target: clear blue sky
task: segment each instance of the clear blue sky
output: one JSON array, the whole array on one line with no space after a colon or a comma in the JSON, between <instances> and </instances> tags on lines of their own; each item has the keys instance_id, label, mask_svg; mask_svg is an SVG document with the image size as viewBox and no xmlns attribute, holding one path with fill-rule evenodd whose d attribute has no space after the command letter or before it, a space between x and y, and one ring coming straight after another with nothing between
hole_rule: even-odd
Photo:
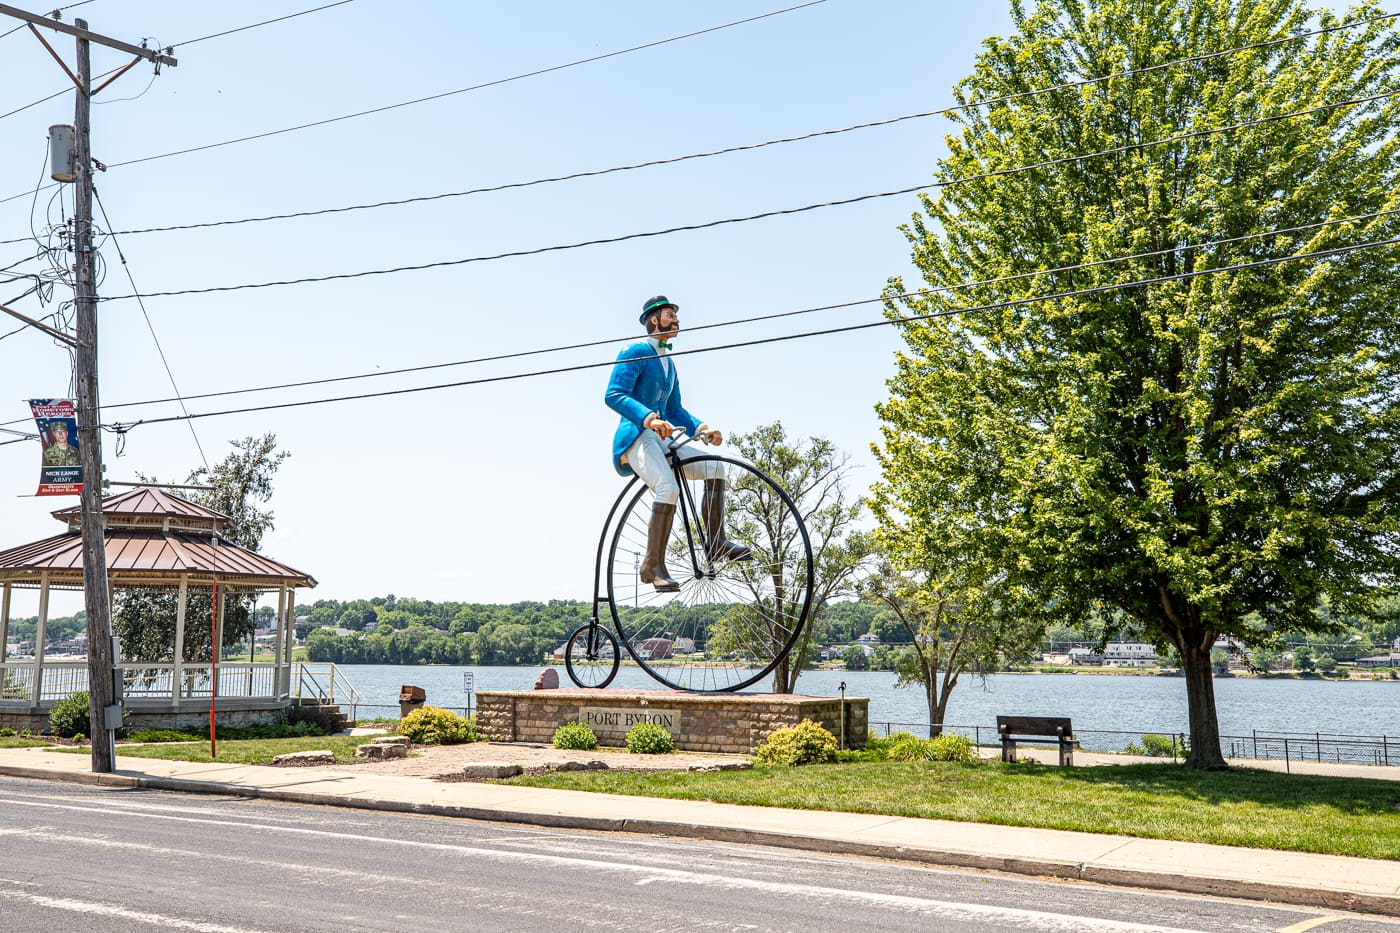
<instances>
[{"instance_id":1,"label":"clear blue sky","mask_svg":"<svg viewBox=\"0 0 1400 933\"><path fill-rule=\"evenodd\" d=\"M100 95L93 116L93 153L112 168L96 180L114 230L194 223L442 193L671 157L947 107L986 37L1011 29L1006 3L838 0L626 55L314 129L122 167L118 163L454 90L738 20L788 5L741 0L705 3L437 2L413 6L361 1L175 50L180 64L156 77L142 64ZM146 300L149 317L183 395L415 366L615 337L608 347L328 386L187 402L191 413L421 385L610 359L635 329L640 302L659 292L680 303L685 326L876 297L890 274L910 275L909 248L898 228L918 208L914 194L783 217L535 256L337 282ZM607 457L616 418L602 403L605 368L367 401L195 420L194 427L211 463L226 455L228 439L272 431L291 456L276 479L276 526L262 549L322 581L303 601L384 594L479 602L589 597L597 530L620 483ZM927 183L951 123L929 119L667 166L495 193L297 220L119 238L141 292L250 283L465 258L699 223ZM854 457L856 493L877 476L869 450L898 339L885 329L697 355L679 361L688 408L730 433L779 419L794 436L825 435ZM214 4L96 0L65 13L112 37L171 44L316 6L315 0ZM37 192L49 124L72 122L72 94L0 120L0 197L28 193L0 204L0 240L24 237L71 208ZM100 305L102 401L107 405L169 397L173 391L136 301ZM0 422L26 416L25 398L68 395L68 353L38 333L0 339ZM0 446L0 545L11 546L61 531L49 513L76 500L28 498L38 480L39 444ZM201 460L187 424L136 427L118 458L110 434L104 447L109 479L180 479ZM68 79L24 30L0 40L0 114L62 89ZM873 305L680 336L680 350L880 318ZM111 239L103 244L103 297L131 292ZM108 410L107 421L179 414L174 404ZM30 315L48 314L67 294L61 285L47 308L30 296L15 305ZM33 242L0 246L0 267L32 255ZM126 63L127 56L96 48L95 73ZM51 38L71 61L72 39ZM1 285L0 302L22 289Z\"/></svg>"}]
</instances>

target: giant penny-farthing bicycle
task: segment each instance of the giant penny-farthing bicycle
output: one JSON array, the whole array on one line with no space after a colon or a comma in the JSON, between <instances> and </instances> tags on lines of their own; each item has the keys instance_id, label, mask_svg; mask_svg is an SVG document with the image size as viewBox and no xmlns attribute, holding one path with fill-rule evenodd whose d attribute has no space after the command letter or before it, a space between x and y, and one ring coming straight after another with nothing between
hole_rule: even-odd
<instances>
[{"instance_id":1,"label":"giant penny-farthing bicycle","mask_svg":"<svg viewBox=\"0 0 1400 933\"><path fill-rule=\"evenodd\" d=\"M622 491L610 511L599 540L591 620L571 633L565 647L566 672L578 686L604 688L615 678L622 660L621 650L656 680L675 689L700 692L736 691L756 683L784 662L805 625L813 595L813 558L807 530L790 496L764 473L740 459L709 453L681 460L676 452L693 438L670 444L669 458L680 490L665 561L680 586L679 592L659 592L639 579L654 498L650 489L635 476ZM751 556L736 561L716 556L711 543L727 538L750 549ZM716 478L723 479L723 510L716 508Z\"/></svg>"}]
</instances>

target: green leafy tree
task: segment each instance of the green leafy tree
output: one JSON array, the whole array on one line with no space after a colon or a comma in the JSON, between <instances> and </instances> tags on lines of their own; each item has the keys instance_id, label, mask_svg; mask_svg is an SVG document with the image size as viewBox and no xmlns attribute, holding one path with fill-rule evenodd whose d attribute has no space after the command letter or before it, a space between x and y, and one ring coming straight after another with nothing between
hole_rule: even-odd
<instances>
[{"instance_id":1,"label":"green leafy tree","mask_svg":"<svg viewBox=\"0 0 1400 933\"><path fill-rule=\"evenodd\" d=\"M962 125L936 175L948 184L905 229L928 290L916 292L892 278L888 305L905 341L885 405L884 469L891 508L945 522L956 553L982 551L1002 572L1000 599L1027 618L1085 620L1095 611L1120 610L1144 636L1177 649L1186 679L1192 768L1223 768L1209 651L1220 635L1252 647L1296 626L1319 626L1311 610L1325 594L1339 611L1363 611L1379 588L1396 580L1400 501L1400 408L1395 249L1366 246L1397 236L1397 37L1378 5L1365 1L1340 17L1295 0L1044 0L1013 3L1016 35L990 41L957 91L961 102L987 101L954 117ZM1291 36L1344 21L1357 25L1300 40ZM1084 78L1122 72L1127 76L1077 85ZM1184 65L1166 63L1243 47Z\"/></svg>"},{"instance_id":2,"label":"green leafy tree","mask_svg":"<svg viewBox=\"0 0 1400 933\"><path fill-rule=\"evenodd\" d=\"M1300 672L1311 672L1315 670L1316 664L1312 651L1308 646L1298 646L1293 653L1293 668Z\"/></svg>"},{"instance_id":3,"label":"green leafy tree","mask_svg":"<svg viewBox=\"0 0 1400 933\"><path fill-rule=\"evenodd\" d=\"M260 506L271 498L273 476L290 453L278 450L274 434L231 441L234 450L211 469L199 468L189 474L188 483L211 487L187 496L191 501L231 517L236 525L227 532L227 539L249 550L258 551L264 534L274 526L274 513ZM133 661L172 662L179 600L178 592L170 589L135 589L116 592L113 601L113 632L122 639L123 654ZM213 594L191 589L187 598L184 661L208 661L212 656L212 631L211 622ZM251 598L220 596L223 610L222 650L238 644L251 634L253 626Z\"/></svg>"},{"instance_id":4,"label":"green leafy tree","mask_svg":"<svg viewBox=\"0 0 1400 933\"><path fill-rule=\"evenodd\" d=\"M1020 656L1033 647L1040 632L1038 626L1013 624L999 610L994 588L966 566L947 565L899 572L887 557L877 571L861 582L861 591L866 599L887 609L898 621L909 647L899 649L893 660L897 687L919 685L924 691L932 735L940 735L951 693L964 675L981 676L998 669L1000 653ZM883 541L900 542L899 527L885 526L878 534Z\"/></svg>"},{"instance_id":5,"label":"green leafy tree","mask_svg":"<svg viewBox=\"0 0 1400 933\"><path fill-rule=\"evenodd\" d=\"M847 488L850 470L849 456L838 451L828 439L813 436L805 441L790 439L779 421L729 439L736 451L772 479L792 497L807 529L814 558L812 612L788 655L773 671L772 689L776 693L792 693L811 651L818 618L829 603L848 592L869 551L869 538L855 527L864 506ZM727 518L732 539L753 545L759 553L786 554L801 543L794 530L772 519L778 512L776 497L764 493L755 498L758 513L745 515L732 507ZM728 624L720 620L712 637L717 649L741 649L757 626L747 619L741 624ZM790 631L796 620L782 619L779 631ZM796 608L780 604L775 611L792 611ZM804 580L793 580L787 586L802 586ZM759 649L756 653L766 656L771 649ZM730 611L742 614L741 607Z\"/></svg>"},{"instance_id":6,"label":"green leafy tree","mask_svg":"<svg viewBox=\"0 0 1400 933\"><path fill-rule=\"evenodd\" d=\"M862 647L853 645L844 649L841 654L841 659L846 670L855 671L866 671L870 669L870 661Z\"/></svg>"}]
</instances>

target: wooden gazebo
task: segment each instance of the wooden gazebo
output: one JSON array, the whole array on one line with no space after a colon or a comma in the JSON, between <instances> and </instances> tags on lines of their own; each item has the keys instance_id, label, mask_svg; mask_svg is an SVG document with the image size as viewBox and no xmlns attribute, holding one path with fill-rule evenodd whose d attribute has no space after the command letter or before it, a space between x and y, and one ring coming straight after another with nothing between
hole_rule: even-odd
<instances>
[{"instance_id":1,"label":"wooden gazebo","mask_svg":"<svg viewBox=\"0 0 1400 933\"><path fill-rule=\"evenodd\" d=\"M227 516L151 486L103 500L109 589L178 589L178 612L170 662L118 661L123 674L125 702L133 721L178 726L207 716L214 695L221 720L258 721L287 708L292 702L291 642L296 589L316 586L312 576L225 540L233 521ZM53 512L54 517L68 526L63 534L0 552L0 726L45 717L54 701L87 688L87 661L46 660L44 650L50 591L83 589L83 555L80 511L75 507ZM222 597L215 618L187 619L188 594L201 588L211 592L216 582L221 597L277 594L274 661L219 662L216 692L210 663L184 661L188 626L214 626L214 644L222 644ZM38 622L33 657L19 660L6 657L12 593L16 588L39 590Z\"/></svg>"}]
</instances>

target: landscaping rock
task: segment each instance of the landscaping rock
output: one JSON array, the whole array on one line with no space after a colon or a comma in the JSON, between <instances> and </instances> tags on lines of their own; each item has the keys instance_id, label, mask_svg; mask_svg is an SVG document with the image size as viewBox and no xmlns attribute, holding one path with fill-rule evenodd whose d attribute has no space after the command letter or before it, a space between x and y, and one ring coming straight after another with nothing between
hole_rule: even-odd
<instances>
[{"instance_id":1,"label":"landscaping rock","mask_svg":"<svg viewBox=\"0 0 1400 933\"><path fill-rule=\"evenodd\" d=\"M306 766L335 764L335 758L334 753L328 750L308 750L299 752L289 753L277 756L273 760L272 764L276 766Z\"/></svg>"},{"instance_id":2,"label":"landscaping rock","mask_svg":"<svg viewBox=\"0 0 1400 933\"><path fill-rule=\"evenodd\" d=\"M538 690L547 689L559 689L559 678L557 670L553 667L549 667L542 671L538 677L534 685L534 689Z\"/></svg>"},{"instance_id":3,"label":"landscaping rock","mask_svg":"<svg viewBox=\"0 0 1400 933\"><path fill-rule=\"evenodd\" d=\"M460 775L465 780L484 780L508 778L522 774L524 769L519 765L511 764L473 764L465 766Z\"/></svg>"},{"instance_id":4,"label":"landscaping rock","mask_svg":"<svg viewBox=\"0 0 1400 933\"><path fill-rule=\"evenodd\" d=\"M707 765L700 765L698 764L689 766L688 770L692 772L707 772L734 771L751 769L754 763L746 761L744 762L736 762Z\"/></svg>"},{"instance_id":5,"label":"landscaping rock","mask_svg":"<svg viewBox=\"0 0 1400 933\"><path fill-rule=\"evenodd\" d=\"M609 768L608 764L600 760L591 760L586 762L576 761L550 762L546 763L546 768L550 771L564 772L579 771L605 770Z\"/></svg>"},{"instance_id":6,"label":"landscaping rock","mask_svg":"<svg viewBox=\"0 0 1400 933\"><path fill-rule=\"evenodd\" d=\"M368 760L382 760L407 757L409 745L406 739L395 743L375 742L358 746L355 753L356 757Z\"/></svg>"},{"instance_id":7,"label":"landscaping rock","mask_svg":"<svg viewBox=\"0 0 1400 933\"><path fill-rule=\"evenodd\" d=\"M381 744L410 744L410 740L407 737L399 735L382 735L371 739L370 744L380 745Z\"/></svg>"}]
</instances>

